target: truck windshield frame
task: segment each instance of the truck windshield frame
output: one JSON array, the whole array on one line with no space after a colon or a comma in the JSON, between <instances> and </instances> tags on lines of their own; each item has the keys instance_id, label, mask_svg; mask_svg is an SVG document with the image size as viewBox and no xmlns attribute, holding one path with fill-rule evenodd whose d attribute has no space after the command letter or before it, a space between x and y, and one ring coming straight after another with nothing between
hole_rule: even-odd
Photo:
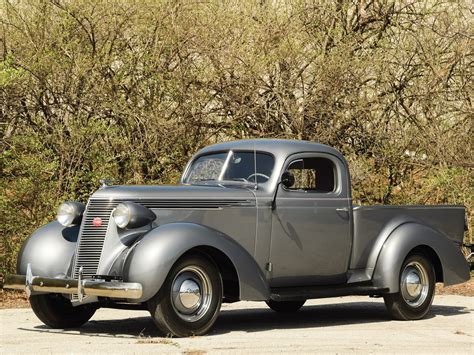
<instances>
[{"instance_id":1,"label":"truck windshield frame","mask_svg":"<svg viewBox=\"0 0 474 355\"><path fill-rule=\"evenodd\" d=\"M216 183L222 183L227 182L249 184L264 184L270 181L274 172L275 162L275 158L271 153L259 151L243 150L228 150L226 151L217 151L201 155L195 158L191 163L183 182L187 184Z\"/></svg>"}]
</instances>

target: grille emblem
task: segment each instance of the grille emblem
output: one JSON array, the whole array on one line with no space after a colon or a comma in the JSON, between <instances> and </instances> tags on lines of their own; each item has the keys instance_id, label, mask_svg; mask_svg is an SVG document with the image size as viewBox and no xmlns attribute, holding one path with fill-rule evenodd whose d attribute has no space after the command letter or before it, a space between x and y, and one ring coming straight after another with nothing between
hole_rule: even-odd
<instances>
[{"instance_id":1,"label":"grille emblem","mask_svg":"<svg viewBox=\"0 0 474 355\"><path fill-rule=\"evenodd\" d=\"M92 222L95 227L99 227L102 226L102 219L99 217L95 217Z\"/></svg>"}]
</instances>

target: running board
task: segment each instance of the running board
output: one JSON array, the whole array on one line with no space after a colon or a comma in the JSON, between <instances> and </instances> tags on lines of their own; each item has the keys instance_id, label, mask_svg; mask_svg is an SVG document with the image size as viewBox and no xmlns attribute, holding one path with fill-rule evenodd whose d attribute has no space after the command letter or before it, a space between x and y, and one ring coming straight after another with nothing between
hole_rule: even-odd
<instances>
[{"instance_id":1,"label":"running board","mask_svg":"<svg viewBox=\"0 0 474 355\"><path fill-rule=\"evenodd\" d=\"M370 296L379 295L389 292L388 288L381 289L371 285L363 284L353 285L355 284L343 284L345 285L322 286L300 287L271 288L271 293L270 298L275 301L288 301L335 297L355 295L363 295Z\"/></svg>"}]
</instances>

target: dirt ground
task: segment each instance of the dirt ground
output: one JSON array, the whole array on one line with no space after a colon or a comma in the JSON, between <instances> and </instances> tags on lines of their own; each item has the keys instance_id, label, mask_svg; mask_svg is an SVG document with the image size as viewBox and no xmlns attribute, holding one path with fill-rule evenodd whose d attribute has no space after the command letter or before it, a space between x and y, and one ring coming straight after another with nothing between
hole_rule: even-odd
<instances>
[{"instance_id":1,"label":"dirt ground","mask_svg":"<svg viewBox=\"0 0 474 355\"><path fill-rule=\"evenodd\" d=\"M348 297L308 301L301 311L293 314L279 314L269 310L263 302L241 302L223 305L222 311L212 331L206 336L181 339L160 337L147 311L138 311L99 309L90 322L79 329L65 330L53 330L46 327L38 320L30 309L0 309L1 330L0 335L0 354L25 353L164 353L191 354L220 353L345 353L349 352L362 353L474 353L474 297L447 295L437 295L431 313L424 320L403 322L390 320L381 299L372 299L368 297Z\"/></svg>"}]
</instances>

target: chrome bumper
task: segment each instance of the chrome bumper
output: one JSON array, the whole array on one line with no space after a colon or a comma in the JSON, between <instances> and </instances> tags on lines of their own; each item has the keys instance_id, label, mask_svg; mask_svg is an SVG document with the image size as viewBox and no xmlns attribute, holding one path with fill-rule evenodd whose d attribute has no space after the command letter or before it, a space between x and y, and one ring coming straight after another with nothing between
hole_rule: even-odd
<instances>
[{"instance_id":1,"label":"chrome bumper","mask_svg":"<svg viewBox=\"0 0 474 355\"><path fill-rule=\"evenodd\" d=\"M26 290L28 297L32 292L47 293L78 294L80 301L82 297L87 295L92 296L132 299L139 299L142 295L142 286L138 283L130 283L115 281L108 281L97 279L67 279L49 278L38 276L32 276L30 267L26 275L7 275L4 281L3 288L12 289Z\"/></svg>"}]
</instances>

